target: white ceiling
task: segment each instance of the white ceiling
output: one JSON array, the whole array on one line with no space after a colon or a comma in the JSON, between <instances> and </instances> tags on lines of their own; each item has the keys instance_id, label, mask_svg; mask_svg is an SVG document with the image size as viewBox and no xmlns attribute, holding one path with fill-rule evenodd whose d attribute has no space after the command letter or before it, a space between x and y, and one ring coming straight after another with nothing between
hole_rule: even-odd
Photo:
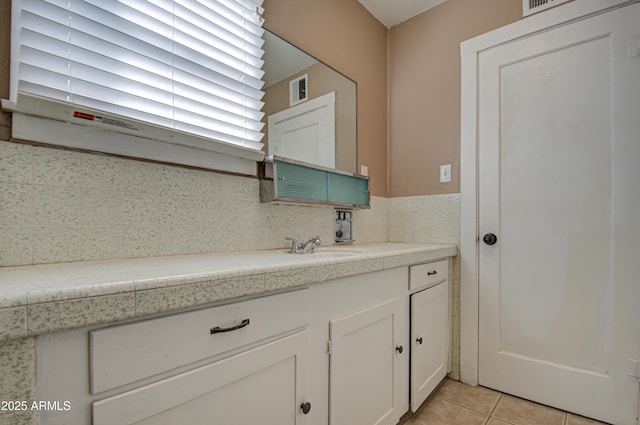
<instances>
[{"instance_id":1,"label":"white ceiling","mask_svg":"<svg viewBox=\"0 0 640 425\"><path fill-rule=\"evenodd\" d=\"M359 0L374 16L388 28L405 21L425 11L442 3L447 0Z\"/></svg>"}]
</instances>

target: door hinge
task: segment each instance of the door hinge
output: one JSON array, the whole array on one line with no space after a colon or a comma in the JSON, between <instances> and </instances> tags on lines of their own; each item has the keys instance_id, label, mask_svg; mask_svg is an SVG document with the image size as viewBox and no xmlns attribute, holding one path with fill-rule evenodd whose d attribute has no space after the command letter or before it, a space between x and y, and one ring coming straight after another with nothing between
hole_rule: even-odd
<instances>
[{"instance_id":1,"label":"door hinge","mask_svg":"<svg viewBox=\"0 0 640 425\"><path fill-rule=\"evenodd\" d=\"M637 379L640 383L640 360L628 359L628 365L627 376L633 377Z\"/></svg>"},{"instance_id":2,"label":"door hinge","mask_svg":"<svg viewBox=\"0 0 640 425\"><path fill-rule=\"evenodd\" d=\"M332 342L333 341L329 340L327 342L327 352L328 354L332 354Z\"/></svg>"}]
</instances>

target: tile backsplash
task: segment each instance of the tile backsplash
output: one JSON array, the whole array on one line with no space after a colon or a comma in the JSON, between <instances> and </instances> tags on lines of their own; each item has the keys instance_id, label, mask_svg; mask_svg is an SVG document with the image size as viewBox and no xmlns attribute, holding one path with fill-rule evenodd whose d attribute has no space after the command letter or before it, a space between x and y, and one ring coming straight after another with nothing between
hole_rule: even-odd
<instances>
[{"instance_id":1,"label":"tile backsplash","mask_svg":"<svg viewBox=\"0 0 640 425\"><path fill-rule=\"evenodd\" d=\"M317 233L326 244L333 240L333 208L267 204L259 203L259 183L256 179L88 153L0 141L0 266L9 266L60 262L115 259L184 254L283 248L287 246L285 235L303 239ZM372 197L372 209L356 211L356 238L358 242L379 242L387 240L388 199Z\"/></svg>"}]
</instances>

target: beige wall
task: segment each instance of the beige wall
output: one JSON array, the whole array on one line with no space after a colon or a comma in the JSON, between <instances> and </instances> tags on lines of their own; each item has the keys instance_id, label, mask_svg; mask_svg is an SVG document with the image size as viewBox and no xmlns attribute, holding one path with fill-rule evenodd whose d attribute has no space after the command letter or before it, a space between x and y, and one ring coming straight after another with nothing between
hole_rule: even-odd
<instances>
[{"instance_id":1,"label":"beige wall","mask_svg":"<svg viewBox=\"0 0 640 425\"><path fill-rule=\"evenodd\" d=\"M393 28L389 32L389 187L388 197L460 193L460 59L459 48L460 42L517 20L522 16L522 0L449 0L444 3ZM439 168L441 164L452 164L452 183L439 183Z\"/></svg>"},{"instance_id":2,"label":"beige wall","mask_svg":"<svg viewBox=\"0 0 640 425\"><path fill-rule=\"evenodd\" d=\"M368 165L371 178L372 194L378 196L387 196L387 30L356 0L264 0L266 27L358 83L358 172L361 164Z\"/></svg>"}]
</instances>

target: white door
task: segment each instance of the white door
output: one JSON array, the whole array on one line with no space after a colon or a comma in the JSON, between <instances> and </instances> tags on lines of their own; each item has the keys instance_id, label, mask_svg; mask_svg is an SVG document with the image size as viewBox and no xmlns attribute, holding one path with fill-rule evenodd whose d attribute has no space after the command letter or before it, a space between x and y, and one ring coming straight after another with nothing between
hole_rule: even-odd
<instances>
[{"instance_id":1,"label":"white door","mask_svg":"<svg viewBox=\"0 0 640 425\"><path fill-rule=\"evenodd\" d=\"M496 47L479 54L479 138L478 142L479 216L479 384L613 424L637 424L639 379L629 376L640 353L640 56L640 4L636 4ZM492 245L483 242L483 235L496 234L497 242Z\"/></svg>"},{"instance_id":2,"label":"white door","mask_svg":"<svg viewBox=\"0 0 640 425\"><path fill-rule=\"evenodd\" d=\"M400 298L330 322L331 353L330 358L330 425L395 425L400 417L406 410L406 406L400 406L400 384L403 380L398 379L398 356L408 356L407 348L400 339L399 315L402 311L402 304Z\"/></svg>"},{"instance_id":3,"label":"white door","mask_svg":"<svg viewBox=\"0 0 640 425\"><path fill-rule=\"evenodd\" d=\"M335 91L268 116L268 155L276 155L331 168L335 168Z\"/></svg>"},{"instance_id":4,"label":"white door","mask_svg":"<svg viewBox=\"0 0 640 425\"><path fill-rule=\"evenodd\" d=\"M448 280L435 286L411 295L411 411L416 412L423 402L446 376L448 369L449 335L448 314L449 299L448 294Z\"/></svg>"}]
</instances>

